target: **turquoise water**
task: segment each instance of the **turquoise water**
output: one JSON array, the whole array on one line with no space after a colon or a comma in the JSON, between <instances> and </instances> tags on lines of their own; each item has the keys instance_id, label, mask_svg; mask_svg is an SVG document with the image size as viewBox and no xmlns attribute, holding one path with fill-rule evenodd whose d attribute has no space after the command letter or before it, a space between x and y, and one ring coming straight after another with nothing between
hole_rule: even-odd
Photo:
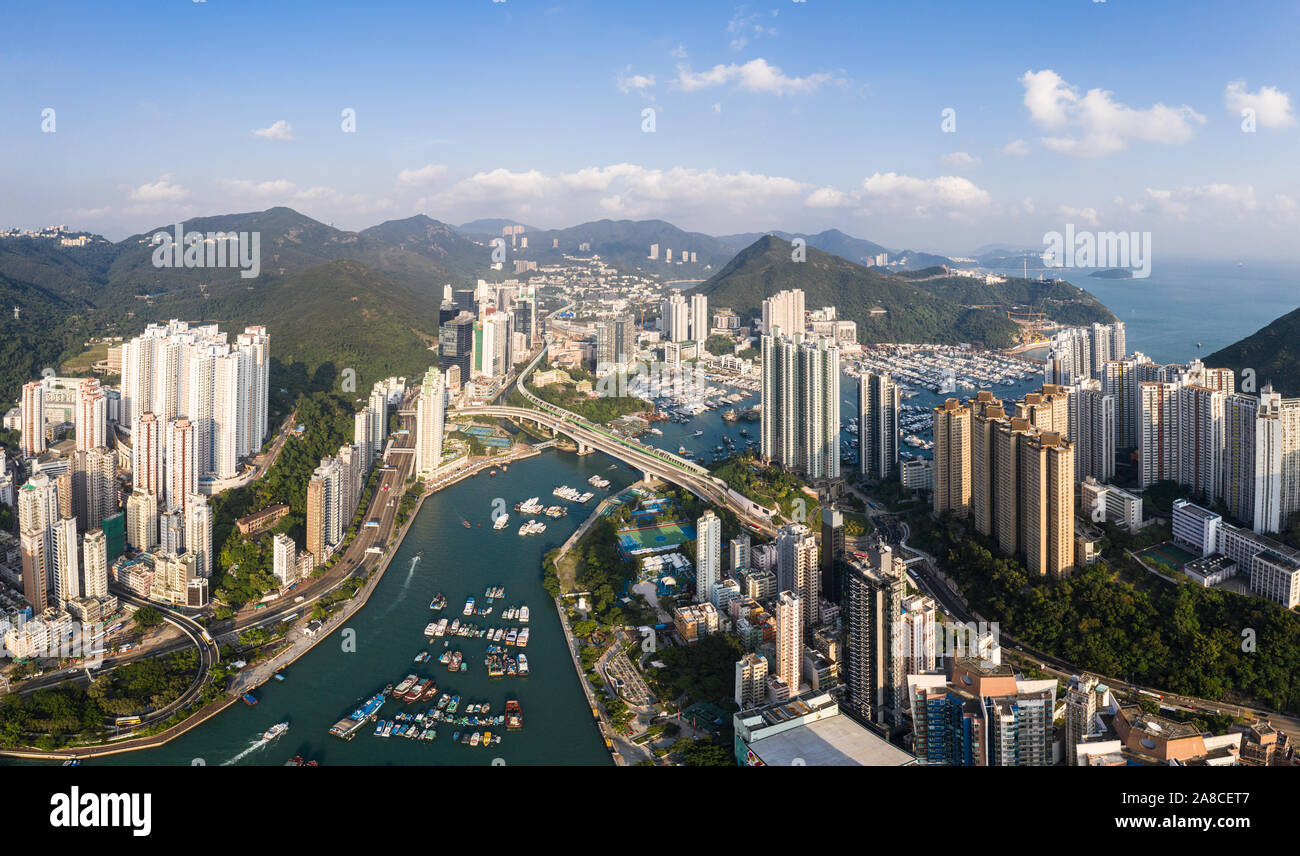
<instances>
[{"instance_id":1,"label":"turquoise water","mask_svg":"<svg viewBox=\"0 0 1300 856\"><path fill-rule=\"evenodd\" d=\"M470 478L427 499L390 567L368 602L345 627L355 630L355 653L344 652L339 630L286 669L284 682L270 681L257 691L261 703L254 707L238 704L162 748L93 760L87 764L169 765L208 764L280 765L296 754L324 765L488 765L501 758L508 765L538 764L601 765L612 764L587 705L552 602L541 586L542 555L563 543L605 495L632 483L639 475L601 454L585 456L553 451L510 465L508 473ZM462 695L462 703L490 701L494 713L503 711L506 698L518 698L526 720L522 730L503 732L502 743L489 749L452 744L453 727L441 725L435 742L373 737L373 727L363 729L349 743L327 735L329 727L386 684L396 683L409 673L435 678L440 689ZM530 606L529 677L489 678L483 665L485 640L452 639L449 646L464 651L470 670L454 675L436 661L444 639L427 643L422 631L432 615L427 604L441 590L448 598L447 617L460 617L465 598L473 595L481 606L488 585L505 585L506 595L494 613L522 601ZM569 517L546 521L546 533L520 538L515 503L532 496L570 507ZM586 480L595 473L611 480L612 486L583 507L552 498L551 489L562 484L589 489ZM491 529L493 502L504 500L512 525L500 531ZM289 731L267 746L259 735L282 719L291 723ZM388 703L379 715L389 720L398 711L420 712L430 706ZM435 657L422 665L411 662L420 650L430 650ZM495 622L479 617L472 620L483 627ZM424 558L411 564L420 549ZM465 530L462 518L474 525Z\"/></svg>"}]
</instances>

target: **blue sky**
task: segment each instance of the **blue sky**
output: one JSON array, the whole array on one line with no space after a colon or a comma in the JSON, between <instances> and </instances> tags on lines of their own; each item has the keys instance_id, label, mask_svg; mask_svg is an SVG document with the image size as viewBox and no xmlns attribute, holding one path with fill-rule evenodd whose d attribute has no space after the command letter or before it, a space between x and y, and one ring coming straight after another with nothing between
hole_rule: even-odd
<instances>
[{"instance_id":1,"label":"blue sky","mask_svg":"<svg viewBox=\"0 0 1300 856\"><path fill-rule=\"evenodd\" d=\"M1296 4L1060 0L1033 3L659 2L250 2L29 3L9 10L0 72L11 85L0 92L1 226L30 226L61 222L118 238L184 217L287 205L346 229L421 212L452 223L493 215L551 228L603 217L660 218L713 235L771 228L812 231L833 227L886 244L961 253L991 241L1039 245L1044 231L1063 228L1151 230L1156 252L1293 257L1300 196ZM341 130L342 109L356 110L356 133ZM55 133L42 133L43 109L54 108ZM1242 109L1254 110L1255 132L1242 131ZM955 110L955 132L943 132L943 110ZM646 108L654 110L654 133L643 131Z\"/></svg>"}]
</instances>

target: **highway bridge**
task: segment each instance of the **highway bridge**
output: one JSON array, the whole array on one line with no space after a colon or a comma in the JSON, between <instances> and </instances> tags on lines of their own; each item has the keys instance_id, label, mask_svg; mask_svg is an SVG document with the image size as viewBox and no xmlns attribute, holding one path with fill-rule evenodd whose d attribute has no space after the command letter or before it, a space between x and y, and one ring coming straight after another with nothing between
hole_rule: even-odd
<instances>
[{"instance_id":1,"label":"highway bridge","mask_svg":"<svg viewBox=\"0 0 1300 856\"><path fill-rule=\"evenodd\" d=\"M705 501L728 508L753 531L771 536L775 534L775 528L767 517L753 511L753 504L734 495L725 481L712 475L706 468L680 457L621 436L572 412L540 399L526 387L525 381L547 353L545 346L520 373L515 388L534 406L530 408L487 404L448 410L448 416L486 416L526 421L573 440L581 454L590 450L601 451L640 470L647 479L660 478L688 490Z\"/></svg>"}]
</instances>

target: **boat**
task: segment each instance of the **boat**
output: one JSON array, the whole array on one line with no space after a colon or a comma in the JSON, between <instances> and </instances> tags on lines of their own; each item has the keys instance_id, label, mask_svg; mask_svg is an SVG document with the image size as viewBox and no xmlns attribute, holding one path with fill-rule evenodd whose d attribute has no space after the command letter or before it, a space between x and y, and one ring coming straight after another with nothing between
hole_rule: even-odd
<instances>
[{"instance_id":1,"label":"boat","mask_svg":"<svg viewBox=\"0 0 1300 856\"><path fill-rule=\"evenodd\" d=\"M519 633L516 642L516 646L522 648L527 646L530 632L528 628L523 628Z\"/></svg>"},{"instance_id":2,"label":"boat","mask_svg":"<svg viewBox=\"0 0 1300 856\"><path fill-rule=\"evenodd\" d=\"M284 675L278 671L273 674L273 678L278 681L284 681L285 679Z\"/></svg>"},{"instance_id":3,"label":"boat","mask_svg":"<svg viewBox=\"0 0 1300 856\"><path fill-rule=\"evenodd\" d=\"M447 603L446 597L443 593L439 592L430 603L430 609L436 611L444 609Z\"/></svg>"},{"instance_id":4,"label":"boat","mask_svg":"<svg viewBox=\"0 0 1300 856\"><path fill-rule=\"evenodd\" d=\"M517 614L518 620L523 623L528 623L530 615L529 609L525 604L519 608Z\"/></svg>"},{"instance_id":5,"label":"boat","mask_svg":"<svg viewBox=\"0 0 1300 856\"><path fill-rule=\"evenodd\" d=\"M464 527L468 529L472 528L471 524L467 520L463 520L462 522Z\"/></svg>"},{"instance_id":6,"label":"boat","mask_svg":"<svg viewBox=\"0 0 1300 856\"><path fill-rule=\"evenodd\" d=\"M429 622L424 629L424 635L431 637L437 634L438 622ZM417 658L416 662L421 662Z\"/></svg>"},{"instance_id":7,"label":"boat","mask_svg":"<svg viewBox=\"0 0 1300 856\"><path fill-rule=\"evenodd\" d=\"M515 730L522 728L523 722L521 706L517 700L506 700L505 711L505 724L508 729Z\"/></svg>"},{"instance_id":8,"label":"boat","mask_svg":"<svg viewBox=\"0 0 1300 856\"><path fill-rule=\"evenodd\" d=\"M258 699L251 693L244 693L241 697L243 701L247 704L251 706L258 704Z\"/></svg>"},{"instance_id":9,"label":"boat","mask_svg":"<svg viewBox=\"0 0 1300 856\"><path fill-rule=\"evenodd\" d=\"M509 525L509 516L502 512L495 520L493 526L494 530L500 530Z\"/></svg>"},{"instance_id":10,"label":"boat","mask_svg":"<svg viewBox=\"0 0 1300 856\"><path fill-rule=\"evenodd\" d=\"M478 746L481 741L481 733L476 731L472 735L470 739L470 746Z\"/></svg>"},{"instance_id":11,"label":"boat","mask_svg":"<svg viewBox=\"0 0 1300 856\"><path fill-rule=\"evenodd\" d=\"M518 664L519 674L526 677L529 673L529 668L526 655L520 652L518 659Z\"/></svg>"},{"instance_id":12,"label":"boat","mask_svg":"<svg viewBox=\"0 0 1300 856\"><path fill-rule=\"evenodd\" d=\"M696 430L691 436L695 437L699 437L703 435L703 430Z\"/></svg>"},{"instance_id":13,"label":"boat","mask_svg":"<svg viewBox=\"0 0 1300 856\"><path fill-rule=\"evenodd\" d=\"M304 766L304 761L301 755L294 755L282 766L290 766L299 767Z\"/></svg>"},{"instance_id":14,"label":"boat","mask_svg":"<svg viewBox=\"0 0 1300 856\"><path fill-rule=\"evenodd\" d=\"M409 674L394 688L393 693L395 698L404 695L419 679L415 674Z\"/></svg>"},{"instance_id":15,"label":"boat","mask_svg":"<svg viewBox=\"0 0 1300 856\"><path fill-rule=\"evenodd\" d=\"M427 661L432 657L429 651L420 651L415 657L413 661L415 663L422 663Z\"/></svg>"},{"instance_id":16,"label":"boat","mask_svg":"<svg viewBox=\"0 0 1300 856\"><path fill-rule=\"evenodd\" d=\"M421 548L421 550L417 551L415 558L420 559L424 556L424 552Z\"/></svg>"},{"instance_id":17,"label":"boat","mask_svg":"<svg viewBox=\"0 0 1300 856\"><path fill-rule=\"evenodd\" d=\"M450 656L448 664L449 671L457 671L463 663L463 654L459 651L455 651Z\"/></svg>"},{"instance_id":18,"label":"boat","mask_svg":"<svg viewBox=\"0 0 1300 856\"><path fill-rule=\"evenodd\" d=\"M424 701L431 700L437 694L438 688L435 681L431 679L427 687L422 694L420 700Z\"/></svg>"},{"instance_id":19,"label":"boat","mask_svg":"<svg viewBox=\"0 0 1300 856\"><path fill-rule=\"evenodd\" d=\"M420 699L432 683L431 679L426 678L412 686L408 691L401 695L401 700L405 703L412 703Z\"/></svg>"},{"instance_id":20,"label":"boat","mask_svg":"<svg viewBox=\"0 0 1300 856\"><path fill-rule=\"evenodd\" d=\"M263 739L267 741L273 740L289 729L289 722L281 722L275 724L263 734Z\"/></svg>"},{"instance_id":21,"label":"boat","mask_svg":"<svg viewBox=\"0 0 1300 856\"><path fill-rule=\"evenodd\" d=\"M475 600L473 597L468 597L462 612L463 615L468 616L473 615Z\"/></svg>"},{"instance_id":22,"label":"boat","mask_svg":"<svg viewBox=\"0 0 1300 856\"><path fill-rule=\"evenodd\" d=\"M504 641L507 646L515 645L517 640L518 632L518 628L511 628L507 634Z\"/></svg>"}]
</instances>

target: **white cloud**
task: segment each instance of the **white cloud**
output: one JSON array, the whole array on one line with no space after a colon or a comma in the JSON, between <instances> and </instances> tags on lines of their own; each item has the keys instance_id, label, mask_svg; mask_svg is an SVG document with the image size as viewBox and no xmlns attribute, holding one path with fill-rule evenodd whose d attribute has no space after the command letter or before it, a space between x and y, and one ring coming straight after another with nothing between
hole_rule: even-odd
<instances>
[{"instance_id":1,"label":"white cloud","mask_svg":"<svg viewBox=\"0 0 1300 856\"><path fill-rule=\"evenodd\" d=\"M653 88L656 84L656 80L653 74L648 75L633 74L629 75L619 75L616 82L619 90L625 94L633 90L642 91L649 88Z\"/></svg>"},{"instance_id":2,"label":"white cloud","mask_svg":"<svg viewBox=\"0 0 1300 856\"><path fill-rule=\"evenodd\" d=\"M696 73L684 64L678 66L677 86L687 92L730 84L734 84L741 89L752 92L780 95L809 93L834 79L831 74L823 73L810 74L804 77L788 77L779 68L768 64L764 58L757 58L741 65L733 63L725 65L719 64L708 70Z\"/></svg>"},{"instance_id":3,"label":"white cloud","mask_svg":"<svg viewBox=\"0 0 1300 856\"><path fill-rule=\"evenodd\" d=\"M1154 213L1173 217L1179 220L1196 219L1240 218L1257 213L1290 216L1294 211L1296 202L1284 194L1276 194L1261 202L1257 197L1253 185L1233 185L1221 183L1192 186L1184 186L1172 189L1147 188L1143 199L1131 205L1129 209L1137 213Z\"/></svg>"},{"instance_id":4,"label":"white cloud","mask_svg":"<svg viewBox=\"0 0 1300 856\"><path fill-rule=\"evenodd\" d=\"M265 139L285 141L289 141L293 140L290 124L284 120L278 120L268 127L263 129L254 129L251 133Z\"/></svg>"},{"instance_id":5,"label":"white cloud","mask_svg":"<svg viewBox=\"0 0 1300 856\"><path fill-rule=\"evenodd\" d=\"M991 203L990 193L967 179L955 176L942 176L925 179L888 172L874 174L863 181L860 201L873 213L893 213L924 217L936 215L957 216L987 209Z\"/></svg>"},{"instance_id":6,"label":"white cloud","mask_svg":"<svg viewBox=\"0 0 1300 856\"><path fill-rule=\"evenodd\" d=\"M443 177L447 171L447 167L443 165L436 165L431 163L417 169L405 169L399 172L397 180L400 185L415 186L427 184Z\"/></svg>"},{"instance_id":7,"label":"white cloud","mask_svg":"<svg viewBox=\"0 0 1300 856\"><path fill-rule=\"evenodd\" d=\"M1295 119L1288 94L1272 86L1262 86L1254 93L1247 91L1245 81L1238 80L1229 83L1225 90L1225 103L1229 112L1241 116L1243 111L1250 110L1254 112L1257 125L1264 128L1286 127L1295 124Z\"/></svg>"},{"instance_id":8,"label":"white cloud","mask_svg":"<svg viewBox=\"0 0 1300 856\"><path fill-rule=\"evenodd\" d=\"M179 185L172 183L170 174L162 176L157 182L145 184L130 190L129 195L130 199L138 203L150 204L157 203L173 203L187 198L189 193L185 188Z\"/></svg>"},{"instance_id":9,"label":"white cloud","mask_svg":"<svg viewBox=\"0 0 1300 856\"><path fill-rule=\"evenodd\" d=\"M971 168L978 165L981 162L979 158L963 151L959 151L943 155L940 159L941 165L949 169L954 169Z\"/></svg>"},{"instance_id":10,"label":"white cloud","mask_svg":"<svg viewBox=\"0 0 1300 856\"><path fill-rule=\"evenodd\" d=\"M295 186L291 181L281 179L258 182L244 179L219 179L216 183L233 194L242 197L286 197L293 193Z\"/></svg>"},{"instance_id":11,"label":"white cloud","mask_svg":"<svg viewBox=\"0 0 1300 856\"><path fill-rule=\"evenodd\" d=\"M1146 109L1135 109L1114 100L1112 92L1093 88L1083 95L1051 69L1027 72L1019 79L1024 87L1024 104L1035 123L1051 131L1073 132L1073 136L1055 136L1041 138L1045 146L1058 153L1080 157L1099 157L1126 149L1130 140L1175 144L1184 143L1191 139L1196 126L1204 124L1206 118L1188 106L1171 107L1158 103Z\"/></svg>"},{"instance_id":12,"label":"white cloud","mask_svg":"<svg viewBox=\"0 0 1300 856\"><path fill-rule=\"evenodd\" d=\"M804 204L811 208L833 208L844 207L853 204L853 198L848 194L836 188L830 187L819 187L806 197Z\"/></svg>"},{"instance_id":13,"label":"white cloud","mask_svg":"<svg viewBox=\"0 0 1300 856\"><path fill-rule=\"evenodd\" d=\"M1099 222L1099 218L1097 210L1091 207L1081 209L1065 205L1061 205L1058 209L1058 214L1067 221L1072 222L1081 222L1087 225L1093 226L1097 226Z\"/></svg>"},{"instance_id":14,"label":"white cloud","mask_svg":"<svg viewBox=\"0 0 1300 856\"><path fill-rule=\"evenodd\" d=\"M1026 156L1030 153L1030 149L1027 143L1022 139L1016 139L1003 146L1000 151L1004 155L1014 157L1022 157Z\"/></svg>"},{"instance_id":15,"label":"white cloud","mask_svg":"<svg viewBox=\"0 0 1300 856\"><path fill-rule=\"evenodd\" d=\"M762 22L769 18L775 18L778 14L778 10L774 9L767 13L758 12L746 15L741 8L736 10L726 29L727 34L733 37L729 46L734 50L741 50L748 44L751 39L756 39L766 36L775 36L777 32L774 27L764 26Z\"/></svg>"}]
</instances>

